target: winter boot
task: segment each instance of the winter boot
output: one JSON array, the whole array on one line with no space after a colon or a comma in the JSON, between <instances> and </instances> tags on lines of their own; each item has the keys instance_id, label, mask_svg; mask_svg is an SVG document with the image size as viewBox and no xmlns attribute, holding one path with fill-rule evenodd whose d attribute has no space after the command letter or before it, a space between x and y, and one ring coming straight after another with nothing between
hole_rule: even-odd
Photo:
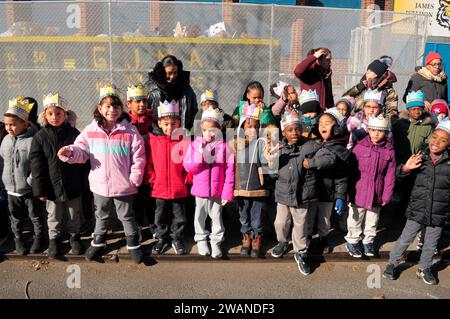
<instances>
[{"instance_id":1,"label":"winter boot","mask_svg":"<svg viewBox=\"0 0 450 319\"><path fill-rule=\"evenodd\" d=\"M244 233L246 234L243 234L242 245L240 253L242 255L249 255L251 250L251 238L249 234L248 233Z\"/></svg>"},{"instance_id":2,"label":"winter boot","mask_svg":"<svg viewBox=\"0 0 450 319\"><path fill-rule=\"evenodd\" d=\"M133 263L138 264L142 262L143 258L143 252L140 243L140 235L141 234L137 233L135 235L127 236L126 235L127 248L131 256Z\"/></svg>"},{"instance_id":3,"label":"winter boot","mask_svg":"<svg viewBox=\"0 0 450 319\"><path fill-rule=\"evenodd\" d=\"M70 236L70 240L69 240L73 255L81 255L83 252L83 248L80 237L80 234L73 234Z\"/></svg>"},{"instance_id":4,"label":"winter boot","mask_svg":"<svg viewBox=\"0 0 450 319\"><path fill-rule=\"evenodd\" d=\"M260 234L256 234L252 242L252 247L251 256L255 258L256 258L260 257L262 241L262 237Z\"/></svg>"},{"instance_id":5,"label":"winter boot","mask_svg":"<svg viewBox=\"0 0 450 319\"><path fill-rule=\"evenodd\" d=\"M56 239L50 239L49 243L48 252L48 257L51 259L53 259L59 256L61 251L61 240L58 238L54 238Z\"/></svg>"},{"instance_id":6,"label":"winter boot","mask_svg":"<svg viewBox=\"0 0 450 319\"><path fill-rule=\"evenodd\" d=\"M44 237L40 235L38 236L34 236L32 245L30 249L30 253L33 254L39 253L43 251L45 247L45 243L46 241Z\"/></svg>"},{"instance_id":7,"label":"winter boot","mask_svg":"<svg viewBox=\"0 0 450 319\"><path fill-rule=\"evenodd\" d=\"M15 249L17 254L20 255L26 255L27 253L27 249L22 235L18 236L20 237L16 237L14 238L15 244Z\"/></svg>"},{"instance_id":8,"label":"winter boot","mask_svg":"<svg viewBox=\"0 0 450 319\"><path fill-rule=\"evenodd\" d=\"M106 234L102 235L98 235L92 234L93 239L90 246L87 250L85 254L85 256L86 260L90 261L97 257L101 252L103 252L106 246Z\"/></svg>"}]
</instances>

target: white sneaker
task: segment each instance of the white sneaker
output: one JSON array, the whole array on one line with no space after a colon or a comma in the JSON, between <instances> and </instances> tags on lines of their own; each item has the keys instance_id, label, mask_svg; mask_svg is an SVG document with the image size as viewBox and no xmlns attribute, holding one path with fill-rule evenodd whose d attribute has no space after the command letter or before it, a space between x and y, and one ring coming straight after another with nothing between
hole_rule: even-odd
<instances>
[{"instance_id":1,"label":"white sneaker","mask_svg":"<svg viewBox=\"0 0 450 319\"><path fill-rule=\"evenodd\" d=\"M211 252L211 257L217 259L222 257L222 252L220 247L220 243L211 243L212 253Z\"/></svg>"},{"instance_id":2,"label":"white sneaker","mask_svg":"<svg viewBox=\"0 0 450 319\"><path fill-rule=\"evenodd\" d=\"M208 242L205 240L206 241L201 241L197 242L198 251L199 255L204 256L211 255L210 250L208 246Z\"/></svg>"}]
</instances>

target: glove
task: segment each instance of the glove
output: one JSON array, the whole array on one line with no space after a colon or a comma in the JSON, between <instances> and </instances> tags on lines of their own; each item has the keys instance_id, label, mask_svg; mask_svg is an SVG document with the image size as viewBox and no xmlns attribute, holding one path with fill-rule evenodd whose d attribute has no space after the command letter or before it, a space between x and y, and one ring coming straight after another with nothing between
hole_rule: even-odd
<instances>
[{"instance_id":1,"label":"glove","mask_svg":"<svg viewBox=\"0 0 450 319\"><path fill-rule=\"evenodd\" d=\"M337 212L340 217L343 214L345 205L346 203L346 201L342 199L336 199L335 205L335 209Z\"/></svg>"}]
</instances>

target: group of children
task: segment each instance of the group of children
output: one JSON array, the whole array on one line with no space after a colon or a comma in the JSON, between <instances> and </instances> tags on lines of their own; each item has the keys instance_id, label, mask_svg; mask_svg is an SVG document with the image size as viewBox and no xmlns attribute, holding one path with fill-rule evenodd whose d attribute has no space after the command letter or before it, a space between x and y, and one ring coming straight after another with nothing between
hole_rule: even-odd
<instances>
[{"instance_id":1,"label":"group of children","mask_svg":"<svg viewBox=\"0 0 450 319\"><path fill-rule=\"evenodd\" d=\"M33 104L19 97L11 100L3 118L7 134L1 145L0 155L3 163L2 179L6 190L12 230L14 234L17 254L25 254L28 250L22 236L24 222L30 217L34 227L34 238L30 253L40 252L45 248L44 218L46 214L49 240L48 256L53 258L62 254L62 226L64 220L73 254L83 254L80 238L80 221L86 165L90 166L89 183L95 210L95 228L90 246L84 254L89 261L98 257L105 250L110 218L116 213L123 226L128 250L134 262L139 264L143 260L141 228L146 217L157 241L152 250L153 254L162 254L171 244L177 254L186 254L183 240L186 223L186 203L190 195L195 196L194 237L200 255L221 258L225 230L221 211L227 203L237 200L242 238L241 254L261 257L264 232L264 210L273 198L277 205L274 226L278 243L271 251L272 257L281 257L288 249L290 238L293 242L294 256L300 272L305 275L312 273L308 256L316 218L320 247L327 246L332 211L342 216L348 207L346 247L350 255L357 258L376 255L374 243L381 208L391 202L396 190L396 180L411 185L409 192L404 192L408 222L392 253L384 277L396 279L399 260L416 235L425 227L423 250L418 274L428 283L437 283L430 270L432 257L443 228L450 220L450 171L449 167L450 123L446 101L434 101L432 110L440 113L433 119L425 111L423 92L411 92L407 97L406 109L397 120L384 116L384 92L370 89L365 92L362 110L353 113L354 99L345 96L324 111L320 107L318 93L310 90L298 93L292 85L280 83L271 87L271 93L279 99L271 106L264 105L264 90L260 82L251 82L246 88L242 99L230 117L220 107L214 91L207 89L201 96L201 108L194 129L194 138L181 126L179 101L160 101L156 115L147 105L147 93L142 85L128 87L126 110L115 86L103 87L93 113L94 119L81 133L67 122L68 103L58 94L47 94L43 100L42 125L40 129L28 119ZM211 231L205 226L208 215L211 220ZM156 133L151 127L155 121L160 129ZM154 217L147 213L154 210Z\"/></svg>"}]
</instances>

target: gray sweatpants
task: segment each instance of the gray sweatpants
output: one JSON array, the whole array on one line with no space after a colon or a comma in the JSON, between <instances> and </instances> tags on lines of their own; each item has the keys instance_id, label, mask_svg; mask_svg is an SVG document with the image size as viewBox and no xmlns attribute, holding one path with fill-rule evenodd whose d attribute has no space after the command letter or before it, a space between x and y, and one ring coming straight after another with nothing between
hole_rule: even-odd
<instances>
[{"instance_id":1,"label":"gray sweatpants","mask_svg":"<svg viewBox=\"0 0 450 319\"><path fill-rule=\"evenodd\" d=\"M96 220L94 235L105 235L109 227L109 221L113 212L112 205L114 205L118 217L124 228L125 236L134 236L138 231L138 227L136 221L133 207L134 195L118 197L104 197L94 193L95 216Z\"/></svg>"},{"instance_id":2,"label":"gray sweatpants","mask_svg":"<svg viewBox=\"0 0 450 319\"><path fill-rule=\"evenodd\" d=\"M276 218L274 223L277 239L280 242L288 242L289 231L293 220L292 238L294 251L301 253L305 253L307 249L307 216L309 205L303 205L299 207L289 207L285 205L278 203L277 206L277 211Z\"/></svg>"},{"instance_id":3,"label":"gray sweatpants","mask_svg":"<svg viewBox=\"0 0 450 319\"><path fill-rule=\"evenodd\" d=\"M333 209L333 202L314 202L310 204L310 208L308 212L307 220L308 226L308 235L312 235L314 225L316 216L317 216L318 222L317 224L319 237L323 238L327 237L330 231L331 222L330 221Z\"/></svg>"},{"instance_id":4,"label":"gray sweatpants","mask_svg":"<svg viewBox=\"0 0 450 319\"><path fill-rule=\"evenodd\" d=\"M194 218L194 222L195 234L194 239L196 242L201 241L206 241L209 234L209 236L212 244L220 243L223 241L225 229L223 224L222 217L222 212L221 199L206 198L196 197L196 205ZM211 234L205 228L205 223L208 216L211 218Z\"/></svg>"},{"instance_id":5,"label":"gray sweatpants","mask_svg":"<svg viewBox=\"0 0 450 319\"><path fill-rule=\"evenodd\" d=\"M34 232L34 236L39 237L43 236L44 223L45 223L44 219L43 210L44 204L36 198L31 193L20 196L8 195L8 206L10 214L11 228L15 236L17 237L21 236L24 229L24 225L27 218L31 218L30 219L33 225Z\"/></svg>"},{"instance_id":6,"label":"gray sweatpants","mask_svg":"<svg viewBox=\"0 0 450 319\"><path fill-rule=\"evenodd\" d=\"M46 208L48 213L47 221L49 232L49 239L55 239L61 236L61 229L64 218L66 221L66 228L68 233L72 235L79 234L81 225L80 219L81 217L81 197L77 197L77 198L63 202L59 202L47 200L46 204Z\"/></svg>"},{"instance_id":7,"label":"gray sweatpants","mask_svg":"<svg viewBox=\"0 0 450 319\"><path fill-rule=\"evenodd\" d=\"M394 265L396 267L399 265L400 261L408 247L414 240L417 235L422 229L423 225L414 221L408 219L404 228L401 235L397 241L393 249L390 253L389 263ZM419 268L423 270L432 267L432 259L439 240L441 236L442 232L442 227L435 227L427 226L426 229L424 243L421 254L419 264Z\"/></svg>"}]
</instances>

